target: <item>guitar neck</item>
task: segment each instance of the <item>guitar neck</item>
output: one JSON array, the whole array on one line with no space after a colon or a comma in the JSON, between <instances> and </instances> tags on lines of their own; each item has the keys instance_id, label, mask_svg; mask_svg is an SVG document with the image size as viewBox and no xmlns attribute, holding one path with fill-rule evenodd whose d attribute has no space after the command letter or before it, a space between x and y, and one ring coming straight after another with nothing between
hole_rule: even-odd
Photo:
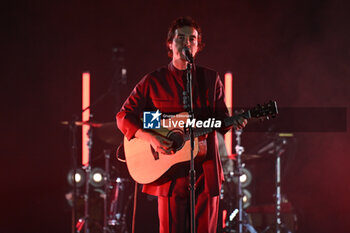
<instances>
[{"instance_id":1,"label":"guitar neck","mask_svg":"<svg viewBox=\"0 0 350 233\"><path fill-rule=\"evenodd\" d=\"M223 123L224 127L232 126L235 122L235 121L241 117L242 117L246 119L252 118L251 117L250 111L248 111L241 114L238 114L234 116L224 119ZM198 137L208 134L214 131L214 129L212 128L194 128L194 136L195 138ZM188 131L186 132L185 139L186 141L190 139L190 135L189 135Z\"/></svg>"},{"instance_id":2,"label":"guitar neck","mask_svg":"<svg viewBox=\"0 0 350 233\"><path fill-rule=\"evenodd\" d=\"M250 119L251 118L251 114L250 110L247 111L240 114L235 115L231 117L224 119L224 127L232 126L235 122L237 120L242 117L246 119Z\"/></svg>"}]
</instances>

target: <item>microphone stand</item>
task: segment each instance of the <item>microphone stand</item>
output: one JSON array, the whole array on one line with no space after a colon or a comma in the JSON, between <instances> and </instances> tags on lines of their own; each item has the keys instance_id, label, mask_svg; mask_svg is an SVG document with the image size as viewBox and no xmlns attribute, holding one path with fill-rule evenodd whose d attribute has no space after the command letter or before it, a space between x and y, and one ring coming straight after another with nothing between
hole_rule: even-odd
<instances>
[{"instance_id":1,"label":"microphone stand","mask_svg":"<svg viewBox=\"0 0 350 233\"><path fill-rule=\"evenodd\" d=\"M191 233L195 233L196 232L195 221L195 192L196 186L195 188L196 178L196 172L194 166L194 157L193 153L194 149L194 138L193 129L191 125L189 125L188 130L190 138L191 152L190 168L189 173L189 177L190 201L190 219ZM183 100L185 109L188 111L190 120L192 121L194 117L193 114L193 103L192 82L192 75L191 71L193 63L188 62L186 72L187 72L187 76L186 91L183 92Z\"/></svg>"}]
</instances>

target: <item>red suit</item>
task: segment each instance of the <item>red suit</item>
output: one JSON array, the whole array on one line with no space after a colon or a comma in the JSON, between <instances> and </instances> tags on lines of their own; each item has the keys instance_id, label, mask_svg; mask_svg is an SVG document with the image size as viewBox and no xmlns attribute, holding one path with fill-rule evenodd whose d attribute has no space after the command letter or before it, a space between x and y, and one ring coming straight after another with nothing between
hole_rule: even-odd
<instances>
[{"instance_id":1,"label":"red suit","mask_svg":"<svg viewBox=\"0 0 350 233\"><path fill-rule=\"evenodd\" d=\"M185 111L183 105L183 93L186 81L185 72L177 69L171 63L166 67L162 67L151 73L146 75L136 86L126 101L117 115L117 123L119 128L129 140L133 138L137 130L143 127L141 120L143 111L155 111L159 109L161 113L175 114ZM217 222L218 196L220 192L221 184L224 178L218 151L218 145L215 131L207 136L207 153L204 161L196 165L197 182L196 183L196 214L197 232L215 232ZM143 186L143 192L153 195L158 196L158 205L161 232L186 232L189 212L188 167L185 167L179 172L177 177L163 184L149 184ZM194 66L192 70L193 74L193 90L194 118L201 119L214 118L220 121L228 116L228 111L224 101L224 91L222 83L217 72L200 66ZM224 134L229 128L219 130Z\"/></svg>"}]
</instances>

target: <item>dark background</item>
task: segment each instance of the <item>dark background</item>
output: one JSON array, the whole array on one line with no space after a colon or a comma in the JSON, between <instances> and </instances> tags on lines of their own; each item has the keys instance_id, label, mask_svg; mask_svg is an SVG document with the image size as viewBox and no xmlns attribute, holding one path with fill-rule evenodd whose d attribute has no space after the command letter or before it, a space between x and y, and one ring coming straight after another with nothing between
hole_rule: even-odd
<instances>
[{"instance_id":1,"label":"dark background","mask_svg":"<svg viewBox=\"0 0 350 233\"><path fill-rule=\"evenodd\" d=\"M349 4L345 1L330 0L292 1L254 1L97 1L88 0L84 1L18 1L2 4L1 82L2 89L1 138L1 204L0 233L25 232L70 232L70 210L63 195L70 190L65 177L71 166L68 129L58 122L71 119L73 113L79 113L81 98L81 72L89 70L92 76L92 101L107 91L112 80L115 63L111 49L116 46L124 46L125 65L128 71L128 85L114 87L114 95L110 95L93 110L97 121L113 121L115 112L136 83L143 75L168 62L165 46L166 31L171 21L180 16L191 15L202 27L206 48L198 55L197 63L216 69L222 75L230 69L234 77L234 106L252 106L270 99L277 100L280 107L349 107L350 91L349 15ZM296 136L298 143L284 179L284 191L299 213L299 232L349 232L350 226L349 182L350 150L347 144L350 138L349 127L340 122L343 127L343 132L297 132ZM100 154L99 148L116 148L96 140L95 154ZM259 141L262 134L246 133L246 140ZM330 122L323 122L320 127L339 122L336 118ZM301 115L293 119L302 122L306 116Z\"/></svg>"}]
</instances>

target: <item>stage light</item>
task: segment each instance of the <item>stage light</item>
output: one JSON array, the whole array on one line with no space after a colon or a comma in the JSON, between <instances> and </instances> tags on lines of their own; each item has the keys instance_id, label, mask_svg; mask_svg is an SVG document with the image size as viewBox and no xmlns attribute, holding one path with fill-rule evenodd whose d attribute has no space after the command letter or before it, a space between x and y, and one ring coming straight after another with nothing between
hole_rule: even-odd
<instances>
[{"instance_id":1,"label":"stage light","mask_svg":"<svg viewBox=\"0 0 350 233\"><path fill-rule=\"evenodd\" d=\"M225 96L225 102L229 112L229 116L232 116L233 112L232 113L233 107L233 76L231 72L227 72L224 76ZM230 129L224 136L225 143L228 157L229 156L232 155L232 129Z\"/></svg>"},{"instance_id":2,"label":"stage light","mask_svg":"<svg viewBox=\"0 0 350 233\"><path fill-rule=\"evenodd\" d=\"M85 109L90 106L90 73L85 71L82 75L82 110L86 111L82 112L82 121L85 122L89 121L90 117L90 109ZM82 125L82 165L85 166L89 163L89 149L87 144L89 139L88 134L90 127L89 125Z\"/></svg>"},{"instance_id":3,"label":"stage light","mask_svg":"<svg viewBox=\"0 0 350 233\"><path fill-rule=\"evenodd\" d=\"M90 184L95 187L98 188L103 186L105 182L104 181L104 170L100 168L95 168L91 171L90 178Z\"/></svg>"},{"instance_id":4,"label":"stage light","mask_svg":"<svg viewBox=\"0 0 350 233\"><path fill-rule=\"evenodd\" d=\"M244 188L250 185L252 181L252 176L251 172L247 169L246 168L242 168L241 171L242 171L242 175L240 177L241 184L243 188ZM234 183L237 183L237 177L234 177L233 179Z\"/></svg>"},{"instance_id":5,"label":"stage light","mask_svg":"<svg viewBox=\"0 0 350 233\"><path fill-rule=\"evenodd\" d=\"M243 208L246 208L250 206L251 204L251 200L252 196L250 192L246 189L244 189L242 190L243 194Z\"/></svg>"},{"instance_id":6,"label":"stage light","mask_svg":"<svg viewBox=\"0 0 350 233\"><path fill-rule=\"evenodd\" d=\"M240 179L241 183L245 183L247 180L247 176L248 175L244 174L240 176Z\"/></svg>"},{"instance_id":7,"label":"stage light","mask_svg":"<svg viewBox=\"0 0 350 233\"><path fill-rule=\"evenodd\" d=\"M70 170L67 177L68 182L72 187L73 185L74 179L75 177L76 187L78 187L78 188L83 186L85 182L85 172L81 169L79 168L75 170L75 174L74 175L74 170Z\"/></svg>"},{"instance_id":8,"label":"stage light","mask_svg":"<svg viewBox=\"0 0 350 233\"><path fill-rule=\"evenodd\" d=\"M101 183L103 176L102 178L102 174L98 173L96 173L93 175L93 179L94 181L99 183L100 181Z\"/></svg>"}]
</instances>

